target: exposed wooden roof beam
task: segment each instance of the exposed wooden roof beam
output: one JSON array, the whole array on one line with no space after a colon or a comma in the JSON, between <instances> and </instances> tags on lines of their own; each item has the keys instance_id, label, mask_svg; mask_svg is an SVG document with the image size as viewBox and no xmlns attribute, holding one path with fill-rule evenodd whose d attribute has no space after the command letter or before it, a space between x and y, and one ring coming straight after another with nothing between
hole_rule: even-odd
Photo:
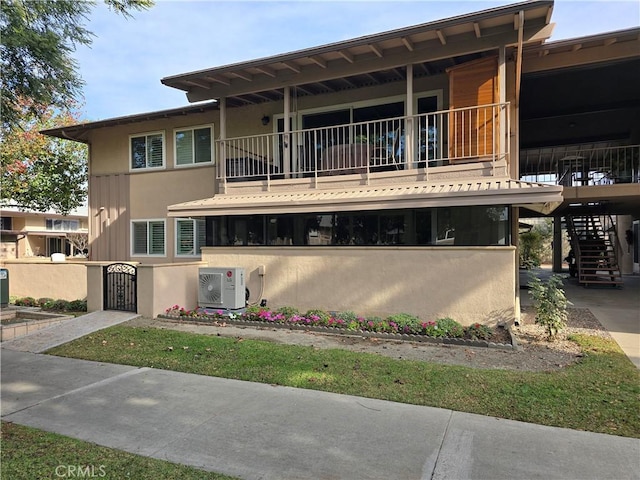
<instances>
[{"instance_id":1,"label":"exposed wooden roof beam","mask_svg":"<svg viewBox=\"0 0 640 480\"><path fill-rule=\"evenodd\" d=\"M375 54L380 58L384 57L383 56L383 51L377 46L373 44L369 44L368 46L374 54Z\"/></svg>"},{"instance_id":2,"label":"exposed wooden roof beam","mask_svg":"<svg viewBox=\"0 0 640 480\"><path fill-rule=\"evenodd\" d=\"M574 52L575 52L582 48L583 45L580 43L573 45L572 50Z\"/></svg>"},{"instance_id":3,"label":"exposed wooden roof beam","mask_svg":"<svg viewBox=\"0 0 640 480\"><path fill-rule=\"evenodd\" d=\"M371 79L373 82L377 84L380 83L378 79L372 74L370 73L365 73L367 74L363 74L368 78Z\"/></svg>"},{"instance_id":4,"label":"exposed wooden roof beam","mask_svg":"<svg viewBox=\"0 0 640 480\"><path fill-rule=\"evenodd\" d=\"M436 34L440 41L443 46L446 45L447 42L446 37L443 32L439 29L437 31L436 29Z\"/></svg>"},{"instance_id":5,"label":"exposed wooden roof beam","mask_svg":"<svg viewBox=\"0 0 640 480\"><path fill-rule=\"evenodd\" d=\"M300 73L301 71L300 67L289 62L281 62L284 66L296 73Z\"/></svg>"},{"instance_id":6,"label":"exposed wooden roof beam","mask_svg":"<svg viewBox=\"0 0 640 480\"><path fill-rule=\"evenodd\" d=\"M221 77L209 75L204 77L207 80L225 85L229 86L231 82L227 79Z\"/></svg>"},{"instance_id":7,"label":"exposed wooden roof beam","mask_svg":"<svg viewBox=\"0 0 640 480\"><path fill-rule=\"evenodd\" d=\"M185 83L206 89L211 89L211 85L212 84L201 81L195 80L185 80Z\"/></svg>"},{"instance_id":8,"label":"exposed wooden roof beam","mask_svg":"<svg viewBox=\"0 0 640 480\"><path fill-rule=\"evenodd\" d=\"M321 85L321 87L331 92L336 92L336 89L332 87L327 83L329 82L318 82L319 85Z\"/></svg>"},{"instance_id":9,"label":"exposed wooden roof beam","mask_svg":"<svg viewBox=\"0 0 640 480\"><path fill-rule=\"evenodd\" d=\"M270 102L274 100L274 99L261 93L257 93L258 92L251 94L251 95L259 98L264 101Z\"/></svg>"},{"instance_id":10,"label":"exposed wooden roof beam","mask_svg":"<svg viewBox=\"0 0 640 480\"><path fill-rule=\"evenodd\" d=\"M402 37L401 40L402 42L409 51L414 51L414 45L410 38L406 37Z\"/></svg>"},{"instance_id":11,"label":"exposed wooden roof beam","mask_svg":"<svg viewBox=\"0 0 640 480\"><path fill-rule=\"evenodd\" d=\"M357 87L357 84L356 84L347 78L343 78L345 77L339 79L341 80L345 83L351 87Z\"/></svg>"},{"instance_id":12,"label":"exposed wooden roof beam","mask_svg":"<svg viewBox=\"0 0 640 480\"><path fill-rule=\"evenodd\" d=\"M310 60L320 67L326 69L327 67L327 62L323 59L320 57L316 56L307 57L310 59Z\"/></svg>"},{"instance_id":13,"label":"exposed wooden roof beam","mask_svg":"<svg viewBox=\"0 0 640 480\"><path fill-rule=\"evenodd\" d=\"M482 36L480 27L478 22L474 22L473 25L474 30L476 37L476 38L480 38Z\"/></svg>"},{"instance_id":14,"label":"exposed wooden roof beam","mask_svg":"<svg viewBox=\"0 0 640 480\"><path fill-rule=\"evenodd\" d=\"M243 72L234 71L229 73L248 82L254 81L252 75Z\"/></svg>"},{"instance_id":15,"label":"exposed wooden roof beam","mask_svg":"<svg viewBox=\"0 0 640 480\"><path fill-rule=\"evenodd\" d=\"M314 92L305 86L301 85L299 85L294 88L298 91L300 91L307 95L313 95L314 93Z\"/></svg>"},{"instance_id":16,"label":"exposed wooden roof beam","mask_svg":"<svg viewBox=\"0 0 640 480\"><path fill-rule=\"evenodd\" d=\"M615 38L610 38L604 41L604 46L609 46L615 43L618 40Z\"/></svg>"},{"instance_id":17,"label":"exposed wooden roof beam","mask_svg":"<svg viewBox=\"0 0 640 480\"><path fill-rule=\"evenodd\" d=\"M405 77L405 76L399 68L394 68L393 71L397 76L404 79Z\"/></svg>"},{"instance_id":18,"label":"exposed wooden roof beam","mask_svg":"<svg viewBox=\"0 0 640 480\"><path fill-rule=\"evenodd\" d=\"M347 51L343 50L340 50L338 53L347 61L350 63L354 63L354 56Z\"/></svg>"},{"instance_id":19,"label":"exposed wooden roof beam","mask_svg":"<svg viewBox=\"0 0 640 480\"><path fill-rule=\"evenodd\" d=\"M276 72L269 68L265 66L264 66L255 67L255 69L261 73L262 73L271 77L274 78L276 77Z\"/></svg>"}]
</instances>

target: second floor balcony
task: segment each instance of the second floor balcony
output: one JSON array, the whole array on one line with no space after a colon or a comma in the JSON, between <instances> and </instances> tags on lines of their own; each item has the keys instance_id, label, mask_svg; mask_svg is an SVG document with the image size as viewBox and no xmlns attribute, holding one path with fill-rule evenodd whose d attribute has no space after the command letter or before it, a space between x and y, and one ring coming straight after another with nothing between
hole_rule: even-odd
<instances>
[{"instance_id":1,"label":"second floor balcony","mask_svg":"<svg viewBox=\"0 0 640 480\"><path fill-rule=\"evenodd\" d=\"M350 181L356 184L374 184L382 178L398 181L415 181L446 176L506 176L509 157L509 103L501 103L438 111L417 115L377 119L361 122L343 123L334 118L325 119L331 125L314 128L277 132L270 134L221 139L217 141L219 167L217 175L223 192L234 190L270 191L276 188L322 188Z\"/></svg>"},{"instance_id":2,"label":"second floor balcony","mask_svg":"<svg viewBox=\"0 0 640 480\"><path fill-rule=\"evenodd\" d=\"M520 153L520 174L521 180L549 183L570 187L597 186L620 184L636 184L640 182L640 145L611 145L606 142L584 145L546 147L526 150Z\"/></svg>"}]
</instances>

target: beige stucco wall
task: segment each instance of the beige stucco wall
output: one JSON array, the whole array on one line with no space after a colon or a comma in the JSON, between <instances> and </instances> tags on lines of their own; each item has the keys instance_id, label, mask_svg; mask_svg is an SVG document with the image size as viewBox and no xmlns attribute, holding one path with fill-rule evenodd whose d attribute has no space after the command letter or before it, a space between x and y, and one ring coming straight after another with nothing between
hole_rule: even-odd
<instances>
[{"instance_id":1,"label":"beige stucco wall","mask_svg":"<svg viewBox=\"0 0 640 480\"><path fill-rule=\"evenodd\" d=\"M152 318L164 312L168 308L176 304L186 308L191 309L197 307L198 268L206 265L203 262L196 263L186 263L166 265L138 265L138 313L146 317Z\"/></svg>"},{"instance_id":2,"label":"beige stucco wall","mask_svg":"<svg viewBox=\"0 0 640 480\"><path fill-rule=\"evenodd\" d=\"M240 266L245 268L252 302L260 300L260 286L259 265L265 265L264 290L261 297L267 299L269 307L293 306L302 311L312 308L320 308L331 311L352 310L359 314L384 316L401 312L412 313L425 320L435 319L448 316L466 325L475 322L491 323L512 321L515 317L515 248L511 247L406 247L398 248L354 247L340 248L286 247L245 247L241 248L204 248L203 259L209 266L222 267Z\"/></svg>"},{"instance_id":3,"label":"beige stucco wall","mask_svg":"<svg viewBox=\"0 0 640 480\"><path fill-rule=\"evenodd\" d=\"M73 261L54 263L47 259L37 259L21 260L2 261L2 267L9 269L9 296L25 297L62 299L67 300L86 299L87 295L87 278L85 262Z\"/></svg>"}]
</instances>

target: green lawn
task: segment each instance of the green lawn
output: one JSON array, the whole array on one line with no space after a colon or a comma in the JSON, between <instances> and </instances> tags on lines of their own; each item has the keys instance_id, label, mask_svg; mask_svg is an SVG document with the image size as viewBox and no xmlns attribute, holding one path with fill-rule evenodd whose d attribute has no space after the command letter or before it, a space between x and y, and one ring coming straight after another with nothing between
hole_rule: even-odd
<instances>
[{"instance_id":1,"label":"green lawn","mask_svg":"<svg viewBox=\"0 0 640 480\"><path fill-rule=\"evenodd\" d=\"M541 373L499 370L486 370L388 358L376 355L339 350L321 350L313 348L195 334L145 327L116 326L50 350L50 354L105 362L125 364L355 395L420 405L432 406L541 424L640 438L640 374L614 341L595 337L577 336L573 339L581 346L585 354L579 363L557 371Z\"/></svg>"},{"instance_id":2,"label":"green lawn","mask_svg":"<svg viewBox=\"0 0 640 480\"><path fill-rule=\"evenodd\" d=\"M0 479L21 480L71 478L97 478L118 480L129 479L233 480L233 478L181 465L132 454L59 435L11 423L2 422L2 441Z\"/></svg>"}]
</instances>

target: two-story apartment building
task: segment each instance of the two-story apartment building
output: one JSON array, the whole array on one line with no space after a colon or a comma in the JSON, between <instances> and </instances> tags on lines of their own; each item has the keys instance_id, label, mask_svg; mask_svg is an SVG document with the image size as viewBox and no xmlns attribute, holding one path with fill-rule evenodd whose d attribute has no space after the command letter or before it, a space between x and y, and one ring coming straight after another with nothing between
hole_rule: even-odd
<instances>
[{"instance_id":1,"label":"two-story apartment building","mask_svg":"<svg viewBox=\"0 0 640 480\"><path fill-rule=\"evenodd\" d=\"M68 236L74 234L87 234L87 211L82 209L75 210L64 216L54 212L39 212L27 211L12 207L5 207L0 210L0 259L10 259L36 257L48 257L55 253L59 253L69 256L83 255L68 240Z\"/></svg>"},{"instance_id":2,"label":"two-story apartment building","mask_svg":"<svg viewBox=\"0 0 640 480\"><path fill-rule=\"evenodd\" d=\"M404 311L429 319L448 315L464 323L510 321L519 314L517 241L520 216L567 212L571 203L593 203L596 195L619 198L620 212L638 218L637 147L638 103L633 81L639 59L639 29L554 45L549 43L553 1L543 0L521 3L289 53L163 78L164 85L183 90L195 105L48 130L44 133L90 144L89 184L90 252L91 260L166 263L201 260L213 266L244 266L251 290L272 304L382 314ZM580 88L583 95L597 97L593 107L599 115L620 107L626 114L618 130L611 124L587 127L572 117L590 118L591 103L562 97L556 88L576 89L574 81L592 77L586 67L598 70L597 79ZM627 158L623 169L612 170L609 152L597 163L560 161L588 143ZM625 72L631 79L618 78L620 86L611 96L597 90L602 83L610 88L609 72ZM582 184L567 193L583 177L597 179L599 185ZM579 187L596 187L583 199ZM579 127L571 134L569 120Z\"/></svg>"}]
</instances>

